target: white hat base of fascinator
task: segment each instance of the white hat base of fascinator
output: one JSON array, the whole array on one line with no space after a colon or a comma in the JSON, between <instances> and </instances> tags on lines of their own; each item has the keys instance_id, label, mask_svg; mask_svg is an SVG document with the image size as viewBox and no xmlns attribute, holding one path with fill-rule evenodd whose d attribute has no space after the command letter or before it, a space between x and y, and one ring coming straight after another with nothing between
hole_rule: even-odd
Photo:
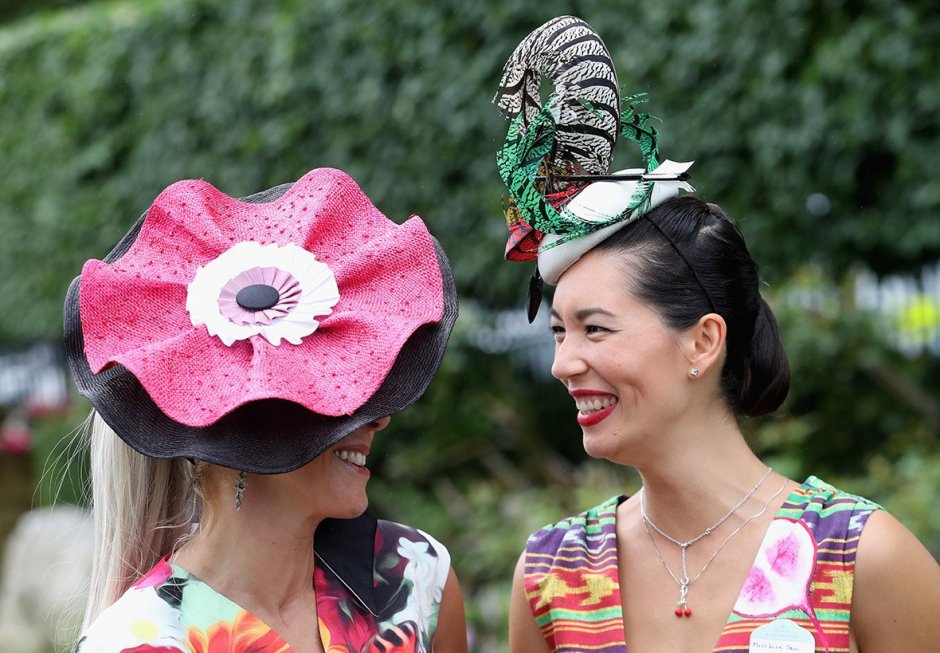
<instances>
[{"instance_id":1,"label":"white hat base of fascinator","mask_svg":"<svg viewBox=\"0 0 940 653\"><path fill-rule=\"evenodd\" d=\"M627 217L574 240L563 242L562 235L546 234L541 243L537 263L540 275L546 282L553 285L557 283L562 273L582 256L615 232L642 215L635 208ZM586 223L603 221L614 215L621 215L628 211L643 180L627 179L623 181L598 181L591 183L576 195L566 207L569 214ZM650 210L665 201L678 196L681 189L690 192L695 189L688 183L681 180L693 162L675 162L666 160L647 177L661 176L662 180L651 183L651 190L645 210ZM642 169L628 169L613 173L611 177L628 176L647 178Z\"/></svg>"},{"instance_id":2,"label":"white hat base of fascinator","mask_svg":"<svg viewBox=\"0 0 940 653\"><path fill-rule=\"evenodd\" d=\"M453 275L443 250L416 215L399 226L384 216L345 172L322 167L297 180L242 199L232 198L199 179L178 182L165 189L106 258L88 261L68 291L65 306L65 349L78 389L114 431L135 450L150 457L197 459L252 473L280 473L299 468L356 429L408 407L423 394L440 365L458 310Z\"/></svg>"},{"instance_id":3,"label":"white hat base of fascinator","mask_svg":"<svg viewBox=\"0 0 940 653\"><path fill-rule=\"evenodd\" d=\"M509 192L506 214L510 235L505 257L511 260L537 259L537 269L530 288L529 318L532 322L540 304L542 279L552 284L585 253L619 229L680 192L695 190L686 182L691 162L659 161L656 130L650 125L650 115L636 111L643 95L620 97L616 71L606 46L594 30L580 18L563 16L550 20L523 39L507 61L494 102L512 122L505 143L496 156L500 174ZM608 173L612 152L619 135L638 144L647 167ZM542 75L553 81L555 91L543 105L540 101L540 84Z\"/></svg>"}]
</instances>

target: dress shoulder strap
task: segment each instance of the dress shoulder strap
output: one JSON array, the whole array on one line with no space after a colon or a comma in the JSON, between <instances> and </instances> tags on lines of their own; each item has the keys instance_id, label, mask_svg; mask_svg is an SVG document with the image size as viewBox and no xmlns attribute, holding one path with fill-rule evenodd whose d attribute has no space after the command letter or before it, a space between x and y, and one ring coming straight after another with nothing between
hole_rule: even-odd
<instances>
[{"instance_id":1,"label":"dress shoulder strap","mask_svg":"<svg viewBox=\"0 0 940 653\"><path fill-rule=\"evenodd\" d=\"M625 653L621 603L617 565L616 528L616 509L626 497L616 496L585 512L540 529L529 537L524 554L524 577L526 596L536 621L551 651L566 652L590 650L611 653Z\"/></svg>"}]
</instances>

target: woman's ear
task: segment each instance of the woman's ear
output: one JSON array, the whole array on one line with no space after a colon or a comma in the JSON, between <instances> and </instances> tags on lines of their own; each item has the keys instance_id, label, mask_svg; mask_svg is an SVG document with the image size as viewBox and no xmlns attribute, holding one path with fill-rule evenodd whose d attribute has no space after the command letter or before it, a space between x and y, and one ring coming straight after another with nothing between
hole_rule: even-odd
<instances>
[{"instance_id":1,"label":"woman's ear","mask_svg":"<svg viewBox=\"0 0 940 653\"><path fill-rule=\"evenodd\" d=\"M712 368L720 370L725 348L727 328L725 320L718 313L708 313L700 318L696 324L685 331L683 339L685 350L685 355L692 369L698 370L690 376L702 376Z\"/></svg>"}]
</instances>

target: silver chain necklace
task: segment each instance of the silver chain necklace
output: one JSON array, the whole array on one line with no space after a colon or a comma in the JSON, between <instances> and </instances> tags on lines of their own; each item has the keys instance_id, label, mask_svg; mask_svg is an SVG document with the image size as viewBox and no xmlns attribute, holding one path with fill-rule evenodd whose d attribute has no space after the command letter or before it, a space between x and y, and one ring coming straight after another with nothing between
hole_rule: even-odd
<instances>
[{"instance_id":1,"label":"silver chain necklace","mask_svg":"<svg viewBox=\"0 0 940 653\"><path fill-rule=\"evenodd\" d=\"M692 612L687 599L690 586L699 579L724 546L751 521L764 514L770 504L782 491L786 484L786 479L783 485L770 499L759 512L748 518L731 533L718 547L695 577L690 580L688 574L686 552L689 547L713 532L739 510L757 491L772 472L772 468L768 467L766 472L750 491L727 513L711 526L692 539L682 542L674 538L664 531L649 518L645 508L645 497L642 488L640 492L640 511L642 520L659 559L669 574L679 587L680 596L675 609L676 617L690 617ZM677 578L669 567L661 553L650 528L654 530L669 541L679 547L681 560L682 574L681 578Z\"/></svg>"}]
</instances>

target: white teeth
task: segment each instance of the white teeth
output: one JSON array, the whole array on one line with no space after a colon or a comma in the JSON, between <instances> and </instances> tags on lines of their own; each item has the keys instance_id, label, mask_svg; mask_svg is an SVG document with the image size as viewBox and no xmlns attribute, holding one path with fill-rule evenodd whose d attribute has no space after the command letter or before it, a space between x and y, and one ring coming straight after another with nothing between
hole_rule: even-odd
<instances>
[{"instance_id":1,"label":"white teeth","mask_svg":"<svg viewBox=\"0 0 940 653\"><path fill-rule=\"evenodd\" d=\"M344 450L333 451L337 457L346 462L359 466L365 466L367 458L365 454L359 452Z\"/></svg>"},{"instance_id":2,"label":"white teeth","mask_svg":"<svg viewBox=\"0 0 940 653\"><path fill-rule=\"evenodd\" d=\"M605 409L614 404L618 403L618 398L611 396L606 396L601 398L597 397L589 398L576 398L575 402L578 409L581 413L590 413Z\"/></svg>"}]
</instances>

